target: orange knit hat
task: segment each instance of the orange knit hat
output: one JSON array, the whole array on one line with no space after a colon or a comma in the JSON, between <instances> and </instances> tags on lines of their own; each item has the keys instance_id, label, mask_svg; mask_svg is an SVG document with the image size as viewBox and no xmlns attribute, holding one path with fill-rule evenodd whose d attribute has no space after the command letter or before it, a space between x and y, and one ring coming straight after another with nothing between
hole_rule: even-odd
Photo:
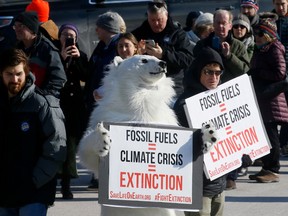
<instances>
[{"instance_id":1,"label":"orange knit hat","mask_svg":"<svg viewBox=\"0 0 288 216\"><path fill-rule=\"evenodd\" d=\"M26 11L35 11L38 15L39 22L44 22L48 21L49 17L50 8L49 7L49 3L47 1L39 0L32 0L32 2L26 7Z\"/></svg>"}]
</instances>

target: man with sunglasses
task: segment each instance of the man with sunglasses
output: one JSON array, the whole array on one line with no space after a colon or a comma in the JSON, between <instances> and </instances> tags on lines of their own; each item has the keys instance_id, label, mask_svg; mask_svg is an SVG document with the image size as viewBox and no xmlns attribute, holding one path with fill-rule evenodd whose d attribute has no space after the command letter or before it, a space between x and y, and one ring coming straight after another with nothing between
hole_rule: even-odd
<instances>
[{"instance_id":1,"label":"man with sunglasses","mask_svg":"<svg viewBox=\"0 0 288 216\"><path fill-rule=\"evenodd\" d=\"M183 76L183 71L187 70L191 64L193 60L193 47L188 38L185 31L181 27L178 23L174 22L168 14L168 10L165 1L161 0L156 0L148 3L147 14L147 20L145 20L141 26L134 30L132 32L140 43L139 42L139 47L142 48L141 52L150 55L152 55L162 60L166 61L167 65L167 76L174 78L176 94L179 95L183 92L183 86L182 82ZM155 40L155 46L146 43L144 42L149 39Z\"/></svg>"},{"instance_id":2,"label":"man with sunglasses","mask_svg":"<svg viewBox=\"0 0 288 216\"><path fill-rule=\"evenodd\" d=\"M204 47L208 47L212 48L220 54L225 68L225 72L221 78L221 82L225 82L244 74L249 70L249 64L250 60L246 49L243 43L237 39L233 38L231 33L233 16L231 12L223 9L219 9L214 13L213 22L214 31L206 38L198 41L193 51L196 58ZM226 189L236 189L237 169L228 175L228 179Z\"/></svg>"},{"instance_id":3,"label":"man with sunglasses","mask_svg":"<svg viewBox=\"0 0 288 216\"><path fill-rule=\"evenodd\" d=\"M224 65L221 56L214 50L208 47L203 48L192 64L190 69L185 73L184 78L184 92L180 96L176 102L174 106L174 110L177 116L179 122L181 126L185 127L189 127L188 123L187 118L184 111L185 99L210 89L215 89L220 83L223 73L224 69ZM211 181L207 179L205 174L203 171L203 208L198 212L185 212L185 216L217 215L222 216L224 207L225 199L225 195L223 192L226 186L226 175L223 176ZM198 143L194 143L195 146L200 144ZM197 147L193 150L197 152Z\"/></svg>"}]
</instances>

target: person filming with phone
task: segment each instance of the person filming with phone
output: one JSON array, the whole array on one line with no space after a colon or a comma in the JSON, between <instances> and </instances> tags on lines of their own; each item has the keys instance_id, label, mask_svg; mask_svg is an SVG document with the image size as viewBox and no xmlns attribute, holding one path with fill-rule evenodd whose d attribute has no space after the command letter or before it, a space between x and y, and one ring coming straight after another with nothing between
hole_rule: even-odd
<instances>
[{"instance_id":1,"label":"person filming with phone","mask_svg":"<svg viewBox=\"0 0 288 216\"><path fill-rule=\"evenodd\" d=\"M132 31L135 36L139 42L140 53L145 53L154 56L164 61L166 61L167 65L167 76L172 77L175 83L174 89L179 96L183 91L183 85L182 81L183 77L183 72L189 68L194 58L193 55L193 47L190 42L185 32L178 23L173 21L171 17L168 15L168 11L167 4L162 0L155 0L148 3L147 12L147 20L145 20L141 26Z\"/></svg>"},{"instance_id":2,"label":"person filming with phone","mask_svg":"<svg viewBox=\"0 0 288 216\"><path fill-rule=\"evenodd\" d=\"M76 149L85 127L85 123L86 115L84 103L84 95L81 83L85 83L88 71L87 67L88 63L88 59L86 54L80 50L77 43L79 39L79 32L77 28L74 24L67 23L62 25L59 30L59 48L62 62L67 77L67 81L60 94L60 104L65 116L65 124L67 136L67 157L65 162L59 175L61 179L61 192L64 199L72 199L73 195L70 189L70 178L78 178L76 166Z\"/></svg>"}]
</instances>

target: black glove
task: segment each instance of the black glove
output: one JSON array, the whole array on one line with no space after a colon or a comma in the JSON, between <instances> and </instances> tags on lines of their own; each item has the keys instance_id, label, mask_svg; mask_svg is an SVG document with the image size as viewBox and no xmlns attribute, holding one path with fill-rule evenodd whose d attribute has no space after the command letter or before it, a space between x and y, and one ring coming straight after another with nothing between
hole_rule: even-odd
<instances>
[{"instance_id":1,"label":"black glove","mask_svg":"<svg viewBox=\"0 0 288 216\"><path fill-rule=\"evenodd\" d=\"M249 155L245 154L244 153L241 159L242 161L242 167L245 168L251 166L253 162L252 161Z\"/></svg>"}]
</instances>

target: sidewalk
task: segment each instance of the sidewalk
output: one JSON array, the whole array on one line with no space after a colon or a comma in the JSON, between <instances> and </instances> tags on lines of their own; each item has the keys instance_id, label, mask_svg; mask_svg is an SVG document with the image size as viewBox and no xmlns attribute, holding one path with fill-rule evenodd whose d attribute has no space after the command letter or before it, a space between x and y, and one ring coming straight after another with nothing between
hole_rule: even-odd
<instances>
[{"instance_id":1,"label":"sidewalk","mask_svg":"<svg viewBox=\"0 0 288 216\"><path fill-rule=\"evenodd\" d=\"M287 215L288 211L288 157L281 157L280 183L269 183L265 184L257 183L254 181L249 180L248 176L240 177L237 181L237 189L229 191L226 191L226 200L224 216L268 216ZM48 216L100 216L100 210L98 202L98 193L94 191L88 191L86 189L90 181L91 176L89 172L79 166L79 174L80 178L72 180L72 188L74 196L74 200L65 201L61 199L61 195L58 189L55 205L48 210ZM249 167L249 174L260 171L261 167L253 167ZM185 215L181 211L176 215L181 216Z\"/></svg>"}]
</instances>

